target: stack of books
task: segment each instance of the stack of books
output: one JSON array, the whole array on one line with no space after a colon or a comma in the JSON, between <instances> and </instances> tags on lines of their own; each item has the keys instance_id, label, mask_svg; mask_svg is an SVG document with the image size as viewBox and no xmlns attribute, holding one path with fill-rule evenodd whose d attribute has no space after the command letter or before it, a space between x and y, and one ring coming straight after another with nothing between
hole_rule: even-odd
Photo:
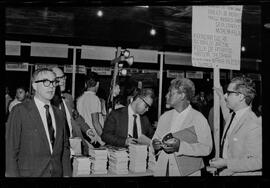
<instances>
[{"instance_id":1,"label":"stack of books","mask_svg":"<svg viewBox=\"0 0 270 188\"><path fill-rule=\"evenodd\" d=\"M130 144L129 147L129 160L130 158L129 170L133 172L146 172L147 162L147 156L148 154L147 149L147 145L135 144Z\"/></svg>"},{"instance_id":2,"label":"stack of books","mask_svg":"<svg viewBox=\"0 0 270 188\"><path fill-rule=\"evenodd\" d=\"M148 163L147 167L148 166L147 168L153 171L154 171L154 168L156 164L156 159L155 154L153 149L148 148L148 158L147 165Z\"/></svg>"},{"instance_id":3,"label":"stack of books","mask_svg":"<svg viewBox=\"0 0 270 188\"><path fill-rule=\"evenodd\" d=\"M90 172L92 174L107 174L107 170L108 154L107 148L103 147L99 147L101 148L93 148L89 149L89 154L91 163Z\"/></svg>"},{"instance_id":4,"label":"stack of books","mask_svg":"<svg viewBox=\"0 0 270 188\"><path fill-rule=\"evenodd\" d=\"M122 148L112 147L108 149L109 159L109 170L114 173L119 174L128 174L128 166L129 158L128 153L126 148Z\"/></svg>"},{"instance_id":5,"label":"stack of books","mask_svg":"<svg viewBox=\"0 0 270 188\"><path fill-rule=\"evenodd\" d=\"M85 157L81 156L79 157L74 157L73 160L73 177L79 176L82 175L88 175L90 174L90 170L91 162L89 158L90 157Z\"/></svg>"}]
</instances>

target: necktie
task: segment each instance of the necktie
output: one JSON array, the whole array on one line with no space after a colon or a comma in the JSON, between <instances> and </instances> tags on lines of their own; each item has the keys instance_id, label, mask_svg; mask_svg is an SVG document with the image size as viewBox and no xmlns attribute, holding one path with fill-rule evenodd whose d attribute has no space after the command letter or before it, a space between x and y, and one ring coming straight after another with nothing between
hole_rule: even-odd
<instances>
[{"instance_id":1,"label":"necktie","mask_svg":"<svg viewBox=\"0 0 270 188\"><path fill-rule=\"evenodd\" d=\"M53 147L55 139L54 136L54 129L52 125L52 121L51 116L49 110L49 105L44 105L44 106L46 110L46 116L48 128L49 133L50 141Z\"/></svg>"},{"instance_id":2,"label":"necktie","mask_svg":"<svg viewBox=\"0 0 270 188\"><path fill-rule=\"evenodd\" d=\"M137 115L134 114L133 117L134 115L133 129L133 138L138 138L137 128L137 124L136 121Z\"/></svg>"},{"instance_id":3,"label":"necktie","mask_svg":"<svg viewBox=\"0 0 270 188\"><path fill-rule=\"evenodd\" d=\"M223 149L224 145L227 133L234 118L236 114L237 113L233 112L231 118L230 122L226 130L221 143L221 150L220 148L221 155L222 157Z\"/></svg>"}]
</instances>

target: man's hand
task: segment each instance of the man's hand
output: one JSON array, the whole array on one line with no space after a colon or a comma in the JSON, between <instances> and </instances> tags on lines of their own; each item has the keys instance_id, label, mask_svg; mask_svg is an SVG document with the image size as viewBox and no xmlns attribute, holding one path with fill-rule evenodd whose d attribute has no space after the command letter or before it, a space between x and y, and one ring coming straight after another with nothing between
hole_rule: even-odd
<instances>
[{"instance_id":1,"label":"man's hand","mask_svg":"<svg viewBox=\"0 0 270 188\"><path fill-rule=\"evenodd\" d=\"M98 142L97 141L97 138L92 129L91 128L87 130L86 134L91 140L91 144L94 143Z\"/></svg>"},{"instance_id":2,"label":"man's hand","mask_svg":"<svg viewBox=\"0 0 270 188\"><path fill-rule=\"evenodd\" d=\"M174 137L173 137L172 133L170 133L165 136L164 137L162 140L163 146L163 150L168 154L170 154L178 151L180 146L180 140Z\"/></svg>"},{"instance_id":3,"label":"man's hand","mask_svg":"<svg viewBox=\"0 0 270 188\"><path fill-rule=\"evenodd\" d=\"M156 138L154 140L153 138L152 145L153 147L156 152L162 149L162 142Z\"/></svg>"},{"instance_id":4,"label":"man's hand","mask_svg":"<svg viewBox=\"0 0 270 188\"><path fill-rule=\"evenodd\" d=\"M168 154L175 153L173 152L178 152L179 150L180 144L180 140L176 138L172 137L174 138L172 138L168 140L164 143L163 148L164 152L166 152Z\"/></svg>"},{"instance_id":5,"label":"man's hand","mask_svg":"<svg viewBox=\"0 0 270 188\"><path fill-rule=\"evenodd\" d=\"M227 161L226 160L222 158L217 158L219 159L214 159L209 161L210 166L213 167L220 169L219 168L227 167Z\"/></svg>"},{"instance_id":6,"label":"man's hand","mask_svg":"<svg viewBox=\"0 0 270 188\"><path fill-rule=\"evenodd\" d=\"M128 137L125 142L125 145L128 146L130 144L136 144L137 143L137 139L130 137Z\"/></svg>"}]
</instances>

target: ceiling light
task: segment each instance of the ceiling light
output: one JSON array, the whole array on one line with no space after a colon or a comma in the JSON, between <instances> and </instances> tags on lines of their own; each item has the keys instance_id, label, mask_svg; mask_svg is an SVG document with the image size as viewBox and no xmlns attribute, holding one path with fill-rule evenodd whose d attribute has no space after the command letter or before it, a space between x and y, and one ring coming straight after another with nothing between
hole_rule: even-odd
<instances>
[{"instance_id":1,"label":"ceiling light","mask_svg":"<svg viewBox=\"0 0 270 188\"><path fill-rule=\"evenodd\" d=\"M150 33L152 36L156 35L156 30L152 28L150 31Z\"/></svg>"},{"instance_id":2,"label":"ceiling light","mask_svg":"<svg viewBox=\"0 0 270 188\"><path fill-rule=\"evenodd\" d=\"M100 17L104 16L103 15L103 11L99 10L97 12L97 16Z\"/></svg>"},{"instance_id":3,"label":"ceiling light","mask_svg":"<svg viewBox=\"0 0 270 188\"><path fill-rule=\"evenodd\" d=\"M136 7L145 8L149 8L149 6L138 6Z\"/></svg>"},{"instance_id":4,"label":"ceiling light","mask_svg":"<svg viewBox=\"0 0 270 188\"><path fill-rule=\"evenodd\" d=\"M245 46L242 46L241 48L241 52L242 50L243 52L247 50L246 49Z\"/></svg>"}]
</instances>

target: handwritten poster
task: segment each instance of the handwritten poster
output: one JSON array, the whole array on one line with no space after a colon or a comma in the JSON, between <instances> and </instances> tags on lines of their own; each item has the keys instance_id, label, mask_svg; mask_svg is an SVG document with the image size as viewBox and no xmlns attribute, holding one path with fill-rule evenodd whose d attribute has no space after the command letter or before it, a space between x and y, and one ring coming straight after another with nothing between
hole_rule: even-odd
<instances>
[{"instance_id":1,"label":"handwritten poster","mask_svg":"<svg viewBox=\"0 0 270 188\"><path fill-rule=\"evenodd\" d=\"M242 6L193 6L192 17L192 66L211 68L215 66L222 69L240 70L241 41L241 30L242 10Z\"/></svg>"}]
</instances>

